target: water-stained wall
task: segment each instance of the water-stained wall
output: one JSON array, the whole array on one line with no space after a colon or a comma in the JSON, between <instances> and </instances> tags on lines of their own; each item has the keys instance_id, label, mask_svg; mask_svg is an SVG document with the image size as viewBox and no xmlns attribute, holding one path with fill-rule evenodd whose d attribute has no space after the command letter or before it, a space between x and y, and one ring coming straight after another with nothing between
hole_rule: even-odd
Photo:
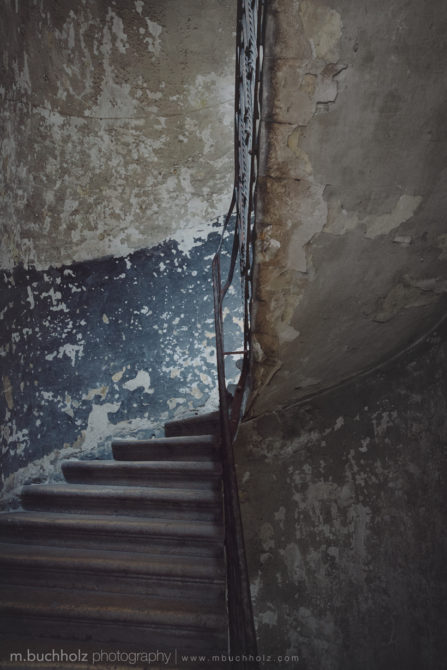
<instances>
[{"instance_id":1,"label":"water-stained wall","mask_svg":"<svg viewBox=\"0 0 447 670\"><path fill-rule=\"evenodd\" d=\"M247 418L235 446L260 652L274 657L298 654L301 660L283 667L311 670L393 670L399 668L441 670L446 664L447 547L446 542L446 384L447 346L445 325L422 346L378 370L441 321L446 312L447 271L446 184L446 79L442 72L447 53L447 5L439 0L424 4L415 0L274 0L267 2L260 168L257 197L256 252L253 327L253 390Z\"/></svg>"},{"instance_id":2,"label":"water-stained wall","mask_svg":"<svg viewBox=\"0 0 447 670\"><path fill-rule=\"evenodd\" d=\"M291 670L421 670L441 670L445 667L447 614L445 605L447 592L446 480L447 476L447 321L424 342L376 371L289 408L269 412L242 425L236 447L243 514L259 649L266 657L299 655L300 662L280 665Z\"/></svg>"},{"instance_id":3,"label":"water-stained wall","mask_svg":"<svg viewBox=\"0 0 447 670\"><path fill-rule=\"evenodd\" d=\"M440 0L427 3L403 0L365 2L344 0L275 0L267 4L260 180L258 189L256 294L254 326L254 373L256 397L252 399L252 416L278 405L283 406L379 363L427 331L446 310L447 268L445 211L446 207L446 80L441 71L447 55L446 31L447 5Z\"/></svg>"},{"instance_id":4,"label":"water-stained wall","mask_svg":"<svg viewBox=\"0 0 447 670\"><path fill-rule=\"evenodd\" d=\"M0 85L2 140L1 268L10 268L21 261L41 269L111 254L124 256L133 250L156 245L174 235L185 252L194 244L194 237L207 235L210 222L226 211L232 182L234 8L231 0L220 0L211 5L205 0L142 1L82 0L78 2L42 0L4 0L1 9L0 40L2 52L2 75Z\"/></svg>"},{"instance_id":5,"label":"water-stained wall","mask_svg":"<svg viewBox=\"0 0 447 670\"><path fill-rule=\"evenodd\" d=\"M61 0L5 0L0 9L1 77L0 81L1 171L0 237L1 399L3 485L7 499L24 480L45 478L57 471L59 459L73 454L90 455L104 453L113 435L140 437L160 434L164 421L180 415L216 407L212 296L210 266L222 220L231 199L233 147L233 107L235 7L233 1L177 0L169 1ZM235 333L241 330L236 306L225 314Z\"/></svg>"}]
</instances>

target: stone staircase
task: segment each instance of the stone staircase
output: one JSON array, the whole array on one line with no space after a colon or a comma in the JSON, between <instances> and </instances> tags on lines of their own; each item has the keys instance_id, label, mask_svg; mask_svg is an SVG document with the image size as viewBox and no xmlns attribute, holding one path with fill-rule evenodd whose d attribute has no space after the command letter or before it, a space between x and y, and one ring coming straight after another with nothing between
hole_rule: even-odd
<instances>
[{"instance_id":1,"label":"stone staircase","mask_svg":"<svg viewBox=\"0 0 447 670\"><path fill-rule=\"evenodd\" d=\"M135 652L170 653L170 664L163 663L159 667L198 667L198 663L179 660L182 654L207 655L227 654L228 631L222 507L222 477L217 413L166 424L165 438L146 441L120 440L112 444L113 460L65 461L62 466L65 483L25 486L21 497L23 510L0 514L0 622L2 653L0 667L5 668L75 668L74 661L66 666L61 660L51 666L40 656L41 662L11 661L10 653L73 649L87 654L88 661L78 664L80 668L101 667L156 668L155 662L101 664L92 662L93 653ZM206 664L201 662L200 667L219 667L218 663Z\"/></svg>"}]
</instances>

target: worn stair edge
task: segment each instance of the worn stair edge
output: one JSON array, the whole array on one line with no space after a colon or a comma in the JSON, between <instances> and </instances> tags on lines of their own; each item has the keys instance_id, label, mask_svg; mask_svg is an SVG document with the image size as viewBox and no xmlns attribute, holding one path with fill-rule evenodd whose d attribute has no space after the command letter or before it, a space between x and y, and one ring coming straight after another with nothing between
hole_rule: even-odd
<instances>
[{"instance_id":1,"label":"worn stair edge","mask_svg":"<svg viewBox=\"0 0 447 670\"><path fill-rule=\"evenodd\" d=\"M203 603L213 603L221 609L225 610L225 583L198 579L139 574L135 575L129 573L122 575L110 571L102 573L97 570L85 570L71 571L37 566L33 566L33 571L16 566L2 565L3 573L0 578L0 584L36 587L41 586L47 589L64 589L69 592L75 590L85 592L134 595L163 599L192 600L199 600Z\"/></svg>"},{"instance_id":2,"label":"worn stair edge","mask_svg":"<svg viewBox=\"0 0 447 670\"><path fill-rule=\"evenodd\" d=\"M217 462L201 461L132 461L100 460L73 460L62 461L62 471L67 482L72 483L85 483L116 484L124 486L145 485L156 486L161 488L175 486L187 488L207 488L219 485L222 474L221 464Z\"/></svg>"},{"instance_id":3,"label":"worn stair edge","mask_svg":"<svg viewBox=\"0 0 447 670\"><path fill-rule=\"evenodd\" d=\"M57 547L62 541L65 546L78 546L81 541L94 548L101 547L113 551L122 549L123 544L134 551L156 553L165 552L169 555L220 555L222 551L223 535L224 531L221 524L199 521L145 519L122 515L116 516L105 515L47 512L15 512L0 514L0 536L5 540L29 544L50 543Z\"/></svg>"},{"instance_id":4,"label":"worn stair edge","mask_svg":"<svg viewBox=\"0 0 447 670\"><path fill-rule=\"evenodd\" d=\"M202 632L220 630L227 624L225 614L216 613L215 609L202 601L186 601L174 599L159 599L142 596L102 593L98 594L70 592L64 589L28 588L1 586L0 614L12 614L20 612L25 616L38 617L57 617L61 619L84 620L103 622L118 622L122 625L154 625L172 628L183 627L190 630L197 630Z\"/></svg>"},{"instance_id":5,"label":"worn stair edge","mask_svg":"<svg viewBox=\"0 0 447 670\"><path fill-rule=\"evenodd\" d=\"M192 435L211 434L216 435L219 431L220 419L219 412L215 411L210 413L192 416L165 423L165 435L168 437L172 437Z\"/></svg>"},{"instance_id":6,"label":"worn stair edge","mask_svg":"<svg viewBox=\"0 0 447 670\"><path fill-rule=\"evenodd\" d=\"M225 576L223 562L212 558L182 557L173 556L167 561L161 557L120 551L110 552L111 551L53 547L34 545L31 553L21 544L7 544L3 542L0 546L0 580L4 580L7 569L20 570L52 570L75 573L88 572L101 572L101 578L109 574L125 577L153 577L176 580L190 580L206 584L223 584Z\"/></svg>"},{"instance_id":7,"label":"worn stair edge","mask_svg":"<svg viewBox=\"0 0 447 670\"><path fill-rule=\"evenodd\" d=\"M130 513L136 516L145 516L149 514L155 518L178 518L213 520L218 520L221 515L221 499L216 491L203 489L188 489L149 487L107 486L83 484L37 484L23 487L21 497L23 508L33 510L44 510L57 509L69 512L73 510L83 514L98 511L105 514Z\"/></svg>"},{"instance_id":8,"label":"worn stair edge","mask_svg":"<svg viewBox=\"0 0 447 670\"><path fill-rule=\"evenodd\" d=\"M147 440L112 440L112 450L114 459L120 461L150 461L175 460L179 461L216 460L220 451L219 443L213 435L169 437Z\"/></svg>"},{"instance_id":9,"label":"worn stair edge","mask_svg":"<svg viewBox=\"0 0 447 670\"><path fill-rule=\"evenodd\" d=\"M171 648L182 647L185 643L201 649L218 649L224 643L227 629L226 617L221 607L217 613L216 608L202 601L171 599L158 599L133 595L85 592L81 593L60 589L1 587L0 592L0 616L2 636L33 634L70 639L87 639L134 643L145 639L145 645L154 644Z\"/></svg>"}]
</instances>

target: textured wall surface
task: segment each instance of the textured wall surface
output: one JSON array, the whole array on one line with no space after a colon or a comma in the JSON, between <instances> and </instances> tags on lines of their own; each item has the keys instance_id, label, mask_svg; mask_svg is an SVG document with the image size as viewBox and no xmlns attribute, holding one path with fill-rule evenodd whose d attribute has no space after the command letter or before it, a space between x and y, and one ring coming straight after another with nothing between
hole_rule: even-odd
<instances>
[{"instance_id":1,"label":"textured wall surface","mask_svg":"<svg viewBox=\"0 0 447 670\"><path fill-rule=\"evenodd\" d=\"M233 176L234 1L183 0L117 2L113 0L3 0L0 10L0 136L2 169L0 173L0 341L2 485L7 500L25 480L43 480L58 471L58 459L73 455L92 456L107 449L112 436L150 437L161 433L164 420L216 407L211 265L222 220L230 202ZM233 291L226 309L226 322L236 336L240 329L237 293ZM239 347L229 339L230 349Z\"/></svg>"},{"instance_id":2,"label":"textured wall surface","mask_svg":"<svg viewBox=\"0 0 447 670\"><path fill-rule=\"evenodd\" d=\"M254 387L248 417L240 432L236 448L248 556L260 653L275 656L298 654L301 661L283 666L305 670L441 670L446 666L447 592L446 488L447 464L447 329L445 323L428 341L398 358L391 358L439 323L446 311L447 274L446 179L446 79L441 69L447 55L445 2L316 0L272 0L267 6L260 178L258 192L254 323Z\"/></svg>"},{"instance_id":3,"label":"textured wall surface","mask_svg":"<svg viewBox=\"0 0 447 670\"><path fill-rule=\"evenodd\" d=\"M3 324L0 336L0 350L2 365L1 430L3 487L6 496L27 478L43 478L57 470L57 461L72 454L97 455L110 450L110 437L147 437L163 435L163 422L178 416L216 408L216 387L214 326L209 258L216 250L218 234L214 233L203 243L194 247L188 255L181 252L176 242L170 241L149 250L141 250L123 258L100 259L42 271L18 268L13 272L3 272L0 291ZM235 292L229 299L225 321L229 334L240 332L238 313L239 299ZM229 338L228 345L235 349L239 343Z\"/></svg>"},{"instance_id":4,"label":"textured wall surface","mask_svg":"<svg viewBox=\"0 0 447 670\"><path fill-rule=\"evenodd\" d=\"M265 57L265 90L260 184L258 196L258 228L255 321L255 390L260 393L252 408L252 416L329 386L387 358L433 326L446 309L447 269L445 210L446 206L446 82L441 65L447 57L447 5L439 0L427 4L411 0L352 2L345 0L279 0L268 3Z\"/></svg>"},{"instance_id":5,"label":"textured wall surface","mask_svg":"<svg viewBox=\"0 0 447 670\"><path fill-rule=\"evenodd\" d=\"M300 663L281 666L306 670L443 670L447 653L447 542L446 525L447 495L445 483L447 476L447 323L427 341L378 370L288 409L267 413L242 425L238 440L237 453L243 513L260 653L268 655L299 655Z\"/></svg>"},{"instance_id":6,"label":"textured wall surface","mask_svg":"<svg viewBox=\"0 0 447 670\"><path fill-rule=\"evenodd\" d=\"M158 244L171 235L177 238L186 252L200 232L206 236L208 223L226 211L232 184L234 3L228 0L209 3L204 0L135 1L89 0L53 2L49 0L3 0L1 8L0 37L2 64L0 87L0 113L2 171L0 220L1 240L0 267L11 268L20 261L42 268L114 254L123 256L131 251Z\"/></svg>"}]
</instances>

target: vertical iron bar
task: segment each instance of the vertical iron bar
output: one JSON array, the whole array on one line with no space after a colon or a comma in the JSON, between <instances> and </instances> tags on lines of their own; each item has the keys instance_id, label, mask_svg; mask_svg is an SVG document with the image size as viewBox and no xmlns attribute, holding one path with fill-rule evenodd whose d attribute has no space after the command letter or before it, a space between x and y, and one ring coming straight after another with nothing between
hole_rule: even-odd
<instances>
[{"instance_id":1,"label":"vertical iron bar","mask_svg":"<svg viewBox=\"0 0 447 670\"><path fill-rule=\"evenodd\" d=\"M245 387L247 383L250 360L250 326L252 295L252 263L254 238L253 225L260 125L261 68L260 55L262 41L264 0L238 0L237 17L235 98L235 131L234 135L235 173L232 203L224 223L224 232L212 265L216 338L216 346L223 463L225 529L225 539L227 566L227 595L230 635L230 651L232 655L256 657L256 641L245 551L237 481L233 450L233 441L239 421ZM244 317L244 355L242 369L235 396L230 405L226 387L223 316L223 300L232 281L238 254L240 263ZM228 276L222 288L220 256L224 234L234 207L236 211L235 232ZM232 666L239 668L256 668L258 663L241 661Z\"/></svg>"},{"instance_id":2,"label":"vertical iron bar","mask_svg":"<svg viewBox=\"0 0 447 670\"><path fill-rule=\"evenodd\" d=\"M213 260L213 276L215 316L216 338L217 365L218 369L222 448L223 456L225 535L227 570L227 583L231 654L256 657L256 639L254 627L247 563L246 559L237 481L232 444L232 437L229 419L229 410L225 380L225 363L223 345L223 325L222 302L224 294L221 288L220 258L217 254ZM240 668L254 667L253 662L248 665L242 660Z\"/></svg>"}]
</instances>

